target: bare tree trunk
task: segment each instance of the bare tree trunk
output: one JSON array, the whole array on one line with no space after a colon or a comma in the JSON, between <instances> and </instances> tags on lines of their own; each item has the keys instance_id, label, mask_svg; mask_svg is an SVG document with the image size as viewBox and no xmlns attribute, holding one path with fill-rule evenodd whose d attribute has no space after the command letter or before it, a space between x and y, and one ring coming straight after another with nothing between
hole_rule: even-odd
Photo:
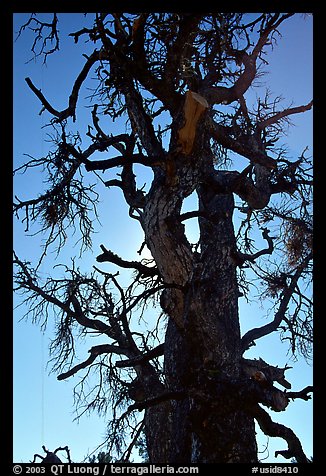
<instances>
[{"instance_id":1,"label":"bare tree trunk","mask_svg":"<svg viewBox=\"0 0 326 476\"><path fill-rule=\"evenodd\" d=\"M199 218L201 241L201 255L196 275L193 279L187 319L187 339L190 347L189 355L193 359L189 367L194 370L191 383L195 390L191 409L193 425L192 448L191 462L220 463L253 462L257 461L257 451L253 418L246 414L241 401L230 392L231 387L219 385L239 377L240 371L240 334L238 310L238 288L236 275L235 252L235 239L232 219L234 204L232 194L218 195L212 193L204 186L199 187L199 209L205 212L205 218Z\"/></svg>"},{"instance_id":2,"label":"bare tree trunk","mask_svg":"<svg viewBox=\"0 0 326 476\"><path fill-rule=\"evenodd\" d=\"M223 385L239 376L241 352L238 307L238 291L235 256L235 238L232 220L234 205L232 194L217 194L202 184L197 189L199 199L200 253L193 252L184 234L184 227L178 218L183 198L192 192L190 184L199 183L193 177L190 181L184 171L178 175L177 187L172 188L163 183L152 188L152 195L144 212L143 221L147 242L165 282L171 286L162 296L162 306L169 318L165 339L165 372L168 391L185 392L185 397L180 400L173 400L160 406L153 407L147 417L147 422L156 420L155 436L147 423L147 438L150 461L154 463L184 464L192 463L257 462L257 450L253 417L247 414L238 398L230 393L230 387Z\"/></svg>"}]
</instances>

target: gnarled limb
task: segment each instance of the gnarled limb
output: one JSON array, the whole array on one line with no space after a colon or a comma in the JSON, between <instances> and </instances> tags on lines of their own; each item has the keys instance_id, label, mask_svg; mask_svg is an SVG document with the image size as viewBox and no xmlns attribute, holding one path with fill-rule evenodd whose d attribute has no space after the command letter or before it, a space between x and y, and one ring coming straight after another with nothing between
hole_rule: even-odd
<instances>
[{"instance_id":1,"label":"gnarled limb","mask_svg":"<svg viewBox=\"0 0 326 476\"><path fill-rule=\"evenodd\" d=\"M209 130L212 138L224 147L233 151L250 160L250 162L254 164L256 163L264 166L268 169L271 170L276 168L277 164L276 160L269 156L261 150L257 149L253 149L252 145L250 142L250 136L242 136L241 138L235 139L232 135L233 131L231 127L226 126L219 124L209 117L205 122L206 126Z\"/></svg>"},{"instance_id":2,"label":"gnarled limb","mask_svg":"<svg viewBox=\"0 0 326 476\"><path fill-rule=\"evenodd\" d=\"M232 48L228 48L228 53L233 56L238 65L243 64L244 68L243 71L235 82L234 85L228 88L219 86L215 87L210 87L200 91L210 104L229 104L241 98L251 85L256 75L257 69L257 59L268 41L270 34L277 29L284 20L293 15L293 13L281 15L278 13L272 15L269 19L266 16L266 23L265 27L261 27L259 38L250 55L246 50L237 50Z\"/></svg>"},{"instance_id":3,"label":"gnarled limb","mask_svg":"<svg viewBox=\"0 0 326 476\"><path fill-rule=\"evenodd\" d=\"M273 238L269 236L269 232L271 231L266 228L262 228L262 237L267 241L268 245L268 247L257 252L253 254L249 254L240 252L237 253L237 258L243 263L246 261L255 262L260 256L268 254L272 254L274 249Z\"/></svg>"},{"instance_id":4,"label":"gnarled limb","mask_svg":"<svg viewBox=\"0 0 326 476\"><path fill-rule=\"evenodd\" d=\"M178 71L181 66L182 61L186 62L187 61L191 62L191 58L186 56L187 45L203 16L203 14L191 13L184 13L181 18L180 25L175 39L168 51L164 71L164 78L169 86L174 89L174 85L173 83L178 76ZM188 52L190 52L191 48L188 48Z\"/></svg>"},{"instance_id":5,"label":"gnarled limb","mask_svg":"<svg viewBox=\"0 0 326 476\"><path fill-rule=\"evenodd\" d=\"M256 128L260 131L273 124L274 124L283 118L295 114L301 113L306 111L311 110L311 109L313 105L313 101L310 101L308 104L294 107L285 109L282 111L273 115L266 119L257 123Z\"/></svg>"},{"instance_id":6,"label":"gnarled limb","mask_svg":"<svg viewBox=\"0 0 326 476\"><path fill-rule=\"evenodd\" d=\"M17 36L17 40L22 33L27 27L35 33L35 38L33 43L31 49L34 55L34 59L43 54L44 56L44 65L46 62L47 56L59 50L59 46L60 42L59 37L59 32L57 28L58 21L58 17L56 13L53 13L53 17L51 22L42 21L35 17L33 13L25 24L21 26L19 30ZM43 36L43 30L48 28L49 32L47 36ZM41 44L39 52L36 51L36 47L40 42ZM47 48L49 41L51 45L54 45L49 49L45 49Z\"/></svg>"},{"instance_id":7,"label":"gnarled limb","mask_svg":"<svg viewBox=\"0 0 326 476\"><path fill-rule=\"evenodd\" d=\"M291 384L285 379L285 371L291 368L291 367L286 366L283 368L276 367L266 363L263 359L248 359L242 358L241 363L242 369L247 376L253 377L256 371L260 371L265 375L269 382L277 382L284 387L288 389L291 388ZM289 393L286 394L289 396Z\"/></svg>"},{"instance_id":8,"label":"gnarled limb","mask_svg":"<svg viewBox=\"0 0 326 476\"><path fill-rule=\"evenodd\" d=\"M138 402L129 406L127 410L132 411L136 409L140 411L160 404L167 401L174 400L181 400L185 398L186 397L186 393L181 391L169 391L171 392L166 392L159 395L153 398L148 399L141 402Z\"/></svg>"},{"instance_id":9,"label":"gnarled limb","mask_svg":"<svg viewBox=\"0 0 326 476\"><path fill-rule=\"evenodd\" d=\"M268 203L271 195L269 190L264 189L255 183L254 182L251 177L248 177L248 173L252 170L252 165L250 165L241 172L233 171L215 171L211 173L205 178L205 182L211 189L217 193L227 193L234 192L242 199L247 202L250 209L263 209Z\"/></svg>"},{"instance_id":10,"label":"gnarled limb","mask_svg":"<svg viewBox=\"0 0 326 476\"><path fill-rule=\"evenodd\" d=\"M289 13L282 15L276 13L271 15L270 17L266 16L266 25L260 29L260 35L251 53L247 53L246 49L242 50L237 50L233 48L229 47L227 52L233 57L238 65L243 65L244 69L235 82L234 85L228 88L220 86L211 87L199 92L204 95L210 104L229 104L241 98L251 85L256 76L257 70L256 62L263 48L268 41L270 34L278 28L281 23L289 17L293 15L293 13Z\"/></svg>"},{"instance_id":11,"label":"gnarled limb","mask_svg":"<svg viewBox=\"0 0 326 476\"><path fill-rule=\"evenodd\" d=\"M96 359L100 355L104 353L109 354L109 353L122 354L128 355L128 351L117 346L108 344L104 344L93 347L89 350L90 356L84 361L77 365L73 367L68 371L60 374L57 377L58 380L63 380L68 378L75 374L81 370L91 365Z\"/></svg>"},{"instance_id":12,"label":"gnarled limb","mask_svg":"<svg viewBox=\"0 0 326 476\"><path fill-rule=\"evenodd\" d=\"M76 79L69 97L68 106L65 110L59 111L52 106L48 101L43 94L40 89L37 89L29 77L24 79L28 85L41 102L44 109L45 109L51 114L56 117L59 122L63 121L69 117L72 117L75 123L76 117L76 108L80 89L88 74L93 65L101 58L102 60L102 52L95 50L88 58L80 73Z\"/></svg>"},{"instance_id":13,"label":"gnarled limb","mask_svg":"<svg viewBox=\"0 0 326 476\"><path fill-rule=\"evenodd\" d=\"M148 13L141 13L139 17L133 22L132 37L132 45L133 61L129 62L128 68L129 67L139 82L153 94L172 112L176 111L181 99L181 95L176 90L173 82L170 81L166 70L170 71L169 61L167 60L163 79L160 79L153 74L150 70L149 58L147 58L145 48L145 39L146 33L145 29L146 21L148 17ZM183 31L179 31L178 37L182 36L183 39L184 37L185 28ZM176 71L173 69L171 80L175 78ZM177 54L173 57L177 62ZM190 15L190 19L192 19L194 15ZM178 39L174 42L178 45Z\"/></svg>"},{"instance_id":14,"label":"gnarled limb","mask_svg":"<svg viewBox=\"0 0 326 476\"><path fill-rule=\"evenodd\" d=\"M288 443L287 458L294 457L298 463L308 463L309 461L304 453L300 442L298 438L295 434L292 429L289 428L282 424L274 422L266 411L257 404L250 407L250 411L255 418L259 425L261 429L266 435L274 437L278 437L283 439ZM280 454L280 452L276 452L275 455Z\"/></svg>"},{"instance_id":15,"label":"gnarled limb","mask_svg":"<svg viewBox=\"0 0 326 476\"><path fill-rule=\"evenodd\" d=\"M104 245L100 245L103 253L95 258L99 262L110 262L120 267L130 269L136 269L141 274L145 276L156 276L159 274L156 267L149 267L139 262L135 261L128 261L124 260L117 255L111 251L104 247Z\"/></svg>"},{"instance_id":16,"label":"gnarled limb","mask_svg":"<svg viewBox=\"0 0 326 476\"><path fill-rule=\"evenodd\" d=\"M81 159L85 165L86 171L101 170L105 170L119 166L123 166L129 164L133 164L137 163L142 165L151 167L157 165L159 159L156 157L152 157L150 158L141 153L136 153L126 157L122 156L118 156L107 159L90 161L90 160L82 156L78 155Z\"/></svg>"},{"instance_id":17,"label":"gnarled limb","mask_svg":"<svg viewBox=\"0 0 326 476\"><path fill-rule=\"evenodd\" d=\"M287 392L286 395L290 398L294 399L298 398L307 401L311 399L311 396L307 394L314 392L313 391L313 386L308 386L306 387L300 391L294 392Z\"/></svg>"},{"instance_id":18,"label":"gnarled limb","mask_svg":"<svg viewBox=\"0 0 326 476\"><path fill-rule=\"evenodd\" d=\"M132 367L137 365L141 365L151 360L164 354L164 344L161 344L147 352L146 353L131 359L125 360L120 361L116 362L116 367L121 368L128 367Z\"/></svg>"},{"instance_id":19,"label":"gnarled limb","mask_svg":"<svg viewBox=\"0 0 326 476\"><path fill-rule=\"evenodd\" d=\"M145 193L141 190L137 189L135 176L133 172L133 164L125 164L121 174L122 188L126 202L128 203L131 208L131 210L134 209L144 208L146 201Z\"/></svg>"},{"instance_id":20,"label":"gnarled limb","mask_svg":"<svg viewBox=\"0 0 326 476\"><path fill-rule=\"evenodd\" d=\"M284 288L280 301L279 308L274 317L273 321L263 326L249 330L242 338L241 341L242 351L245 352L252 344L255 340L269 334L277 329L281 323L284 318L288 308L289 303L291 299L298 282L303 272L312 258L312 253L309 253L302 261L298 266L295 272L291 278L290 284Z\"/></svg>"}]
</instances>

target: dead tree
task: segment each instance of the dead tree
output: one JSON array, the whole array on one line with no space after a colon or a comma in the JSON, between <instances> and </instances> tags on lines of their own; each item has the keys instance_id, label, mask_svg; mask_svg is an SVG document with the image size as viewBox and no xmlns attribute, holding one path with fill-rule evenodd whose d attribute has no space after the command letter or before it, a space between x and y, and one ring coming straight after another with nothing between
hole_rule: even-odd
<instances>
[{"instance_id":1,"label":"dead tree","mask_svg":"<svg viewBox=\"0 0 326 476\"><path fill-rule=\"evenodd\" d=\"M62 110L28 77L25 81L52 125L55 148L45 157L29 161L15 171L27 171L32 167L43 167L50 183L48 190L29 200L15 199L14 210L29 229L38 224L50 233L41 260L46 259L46 250L57 241L59 247L66 243L69 225L81 231L84 247L91 247L92 217L99 192L85 177L100 176L102 186L120 188L132 219L137 220L144 234L144 245L151 252L152 260L125 260L103 244L92 273L82 272L75 262L72 268L64 266L65 275L40 281L37 269L15 254L17 290L24 293L34 319L49 318L54 308L58 330L50 349L57 353L56 368L59 381L84 371L77 390L86 408L113 412L108 439L109 452L119 450L118 460L126 462L137 439L144 431L150 462L175 464L239 462L254 463L258 461L255 431L255 419L265 434L284 438L287 448L278 452L300 462L308 462L301 445L293 430L272 420L265 407L275 412L284 411L294 398L309 399L312 387L292 392L283 368L277 368L261 360L249 360L242 356L258 339L278 330L294 351L308 356L312 338L311 300L307 292L312 259L311 164L305 150L299 158L290 159L277 143L291 116L311 110L312 103L283 108L279 100L264 92L253 105L247 102L248 92L275 41L280 25L290 20L293 14L265 13L248 16L241 13L96 13L92 24L70 33L78 46L85 38L94 45L72 87L67 106ZM238 300L243 294L249 299L252 280L259 279L261 297L273 300L273 315L268 322L241 335ZM59 49L57 30L58 15L46 23L32 16L20 31L32 26L39 37L33 45L34 54L49 59L49 54ZM94 83L87 146L69 128L71 122L78 124L78 109L81 105L80 87ZM134 316L147 305L161 306L162 316L147 334L138 332ZM74 364L76 334L79 329L99 336L98 344L90 348L88 358ZM102 270L103 262L135 271L130 287L121 287L118 275ZM196 218L199 228L199 243L191 244L186 236L184 222ZM136 169L139 164L151 170L154 177L147 189L137 182ZM198 209L183 214L183 201L192 194L198 195ZM123 118L128 127L113 136L107 121ZM96 374L99 382L90 397L83 388L89 374ZM237 155L247 160L247 166L238 170ZM123 448L123 436L127 430L131 443ZM260 236L266 246L254 247ZM235 217L243 217L236 229ZM278 389L273 383L278 382L286 389ZM119 170L118 179L109 173Z\"/></svg>"}]
</instances>

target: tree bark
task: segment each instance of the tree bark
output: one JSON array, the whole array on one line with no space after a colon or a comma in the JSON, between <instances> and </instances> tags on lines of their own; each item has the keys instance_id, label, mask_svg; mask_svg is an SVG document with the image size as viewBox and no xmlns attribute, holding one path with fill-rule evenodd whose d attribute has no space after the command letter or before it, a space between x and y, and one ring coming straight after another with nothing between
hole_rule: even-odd
<instances>
[{"instance_id":1,"label":"tree bark","mask_svg":"<svg viewBox=\"0 0 326 476\"><path fill-rule=\"evenodd\" d=\"M207 187L201 185L198 190L199 200L199 210L204 212L205 218L199 217L201 254L197 271L190 294L186 331L189 348L190 368L194 370L191 381L192 388L201 389L204 398L194 398L192 405L193 434L192 439L192 462L217 463L230 463L243 462L252 463L258 461L253 418L246 414L241 401L225 387L218 390L219 383L239 378L240 372L240 332L238 310L238 302L239 292L237 282L234 255L236 248L232 219L234 203L232 194L215 194Z\"/></svg>"},{"instance_id":2,"label":"tree bark","mask_svg":"<svg viewBox=\"0 0 326 476\"><path fill-rule=\"evenodd\" d=\"M228 387L219 384L239 377L241 356L240 333L238 310L238 291L235 256L236 246L232 219L234 204L232 193L218 194L205 185L197 166L182 168L184 157L176 160L175 171L177 179L171 187L162 173L156 176L142 218L147 243L165 283L175 286L164 291L161 300L162 306L169 318L166 332L164 362L167 387L169 391L186 393L184 398L155 406L146 414L147 439L150 461L154 463L185 464L194 463L257 462L257 450L253 417L246 413L238 398L229 393ZM193 191L195 185L199 199L200 252L193 252L187 239L179 216L183 199ZM155 420L155 436L150 428Z\"/></svg>"}]
</instances>

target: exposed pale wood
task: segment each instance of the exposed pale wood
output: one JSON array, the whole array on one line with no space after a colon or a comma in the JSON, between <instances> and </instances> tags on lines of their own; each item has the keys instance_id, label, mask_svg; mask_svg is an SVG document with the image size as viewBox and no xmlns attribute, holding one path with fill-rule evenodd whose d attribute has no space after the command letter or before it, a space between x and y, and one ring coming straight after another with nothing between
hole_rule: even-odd
<instances>
[{"instance_id":1,"label":"exposed pale wood","mask_svg":"<svg viewBox=\"0 0 326 476\"><path fill-rule=\"evenodd\" d=\"M186 91L186 97L184 107L185 124L179 131L178 141L181 147L182 152L186 155L189 155L192 151L196 133L197 124L200 118L204 112L209 106L207 100L203 97L197 93L190 91Z\"/></svg>"}]
</instances>

